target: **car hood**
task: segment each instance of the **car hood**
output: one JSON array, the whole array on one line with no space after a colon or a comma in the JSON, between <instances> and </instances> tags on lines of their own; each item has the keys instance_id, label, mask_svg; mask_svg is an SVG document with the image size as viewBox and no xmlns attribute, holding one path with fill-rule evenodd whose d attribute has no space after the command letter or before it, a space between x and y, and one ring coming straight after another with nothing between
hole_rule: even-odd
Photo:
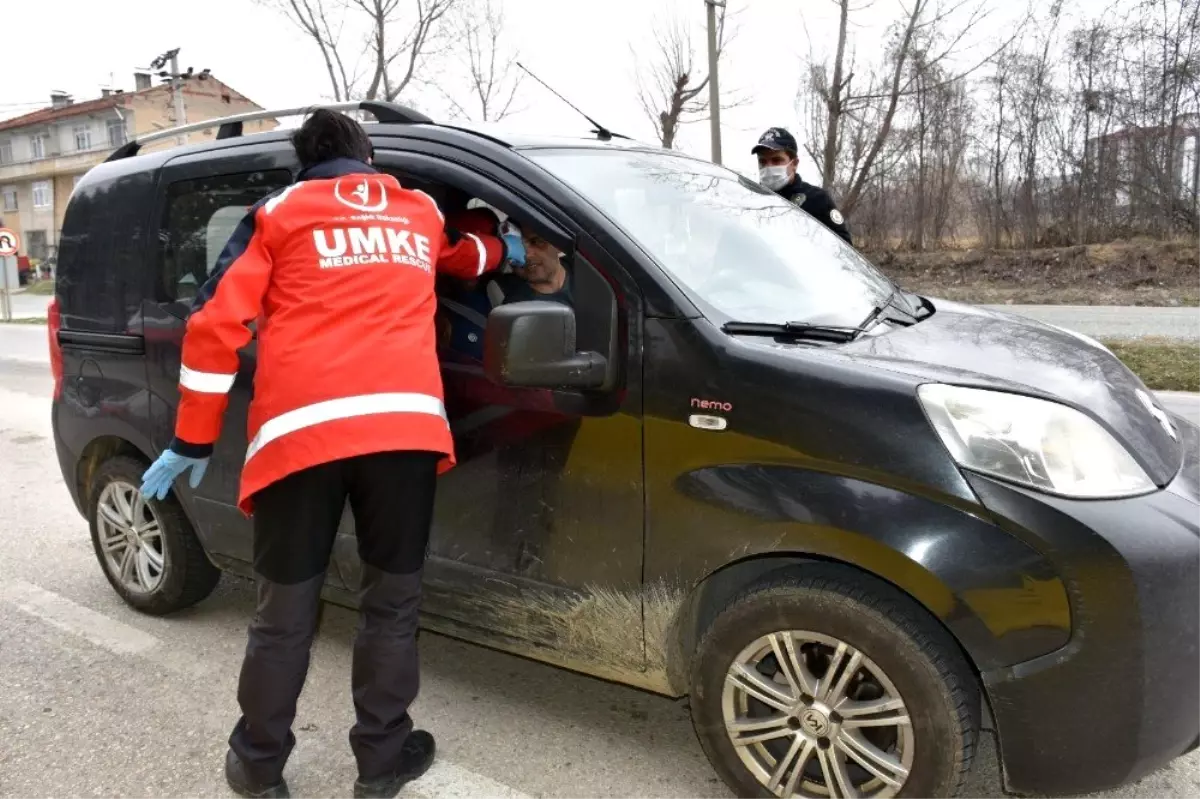
<instances>
[{"instance_id":1,"label":"car hood","mask_svg":"<svg viewBox=\"0 0 1200 799\"><path fill-rule=\"evenodd\" d=\"M936 312L916 325L895 328L882 335L866 336L835 349L844 357L929 380L1003 390L1049 398L1070 404L1096 418L1123 442L1159 487L1168 484L1182 464L1177 428L1146 386L1106 348L1087 336L1013 314L945 301L934 301Z\"/></svg>"}]
</instances>

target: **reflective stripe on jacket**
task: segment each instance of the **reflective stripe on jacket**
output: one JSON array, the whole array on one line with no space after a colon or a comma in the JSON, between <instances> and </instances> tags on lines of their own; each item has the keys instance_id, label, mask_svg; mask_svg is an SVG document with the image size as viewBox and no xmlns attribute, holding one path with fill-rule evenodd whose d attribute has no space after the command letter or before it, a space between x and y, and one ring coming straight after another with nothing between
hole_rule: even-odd
<instances>
[{"instance_id":1,"label":"reflective stripe on jacket","mask_svg":"<svg viewBox=\"0 0 1200 799\"><path fill-rule=\"evenodd\" d=\"M183 341L179 406L171 449L194 458L211 454L238 368L238 351L252 340L251 322L258 320L257 364L247 426L248 445L237 505L249 515L253 493L291 473L324 462L380 451L417 449L443 453L442 472L454 465L454 450L445 412L435 339L435 272L470 279L500 266L505 244L496 236L461 234L446 226L440 210L425 192L403 189L396 179L359 162L339 158L304 171L297 182L257 203L235 230L194 303Z\"/></svg>"}]
</instances>

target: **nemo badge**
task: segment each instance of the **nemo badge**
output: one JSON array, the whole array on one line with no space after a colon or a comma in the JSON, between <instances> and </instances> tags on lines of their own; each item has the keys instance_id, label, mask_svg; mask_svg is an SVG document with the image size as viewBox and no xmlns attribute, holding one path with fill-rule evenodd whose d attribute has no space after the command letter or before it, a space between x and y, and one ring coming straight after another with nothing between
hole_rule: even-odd
<instances>
[{"instance_id":1,"label":"nemo badge","mask_svg":"<svg viewBox=\"0 0 1200 799\"><path fill-rule=\"evenodd\" d=\"M728 419L723 415L731 412L733 408L732 403L712 400L707 400L693 397L690 402L690 407L693 411L700 410L706 413L691 413L688 420L691 426L699 429L717 431L725 430L728 425Z\"/></svg>"}]
</instances>

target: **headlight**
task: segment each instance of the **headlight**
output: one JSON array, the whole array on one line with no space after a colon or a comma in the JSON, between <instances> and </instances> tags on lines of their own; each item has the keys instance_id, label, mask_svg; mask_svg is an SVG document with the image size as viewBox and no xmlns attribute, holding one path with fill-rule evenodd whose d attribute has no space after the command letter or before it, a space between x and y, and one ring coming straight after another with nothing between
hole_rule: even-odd
<instances>
[{"instance_id":1,"label":"headlight","mask_svg":"<svg viewBox=\"0 0 1200 799\"><path fill-rule=\"evenodd\" d=\"M961 466L1057 494L1082 498L1116 497L1145 493L1156 487L1128 451L1097 423L1079 411L1057 403L1010 393L937 384L920 385L918 395L943 443Z\"/></svg>"}]
</instances>

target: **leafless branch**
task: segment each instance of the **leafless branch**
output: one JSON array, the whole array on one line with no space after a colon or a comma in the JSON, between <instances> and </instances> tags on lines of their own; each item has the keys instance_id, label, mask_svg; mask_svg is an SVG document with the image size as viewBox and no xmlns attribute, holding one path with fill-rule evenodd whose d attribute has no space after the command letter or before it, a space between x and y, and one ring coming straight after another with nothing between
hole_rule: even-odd
<instances>
[{"instance_id":1,"label":"leafless branch","mask_svg":"<svg viewBox=\"0 0 1200 799\"><path fill-rule=\"evenodd\" d=\"M459 0L289 0L257 0L266 6L275 9L300 28L317 47L325 64L336 99L342 100L354 98L394 100L409 87L424 58L434 50L444 32L446 16ZM363 75L367 76L365 88L359 90ZM360 71L359 58L365 59L366 67ZM354 64L348 67L346 62L352 59Z\"/></svg>"},{"instance_id":2,"label":"leafless branch","mask_svg":"<svg viewBox=\"0 0 1200 799\"><path fill-rule=\"evenodd\" d=\"M520 51L507 43L505 18L499 0L464 0L452 14L451 30L458 43L453 71L465 72L459 88L452 80L438 79L435 88L451 106L451 116L481 121L500 121L514 111L514 103L525 76L516 66Z\"/></svg>"},{"instance_id":3,"label":"leafless branch","mask_svg":"<svg viewBox=\"0 0 1200 799\"><path fill-rule=\"evenodd\" d=\"M695 62L701 59L707 66L707 57L696 53L691 34L692 26L678 16L670 16L654 24L656 47L652 57L644 60L631 50L638 79L638 101L656 133L658 139L664 148L673 148L680 126L708 119L709 110L708 87L708 68L696 69ZM724 4L717 12L717 55L719 62L726 58L728 46L736 34L733 18ZM746 100L727 95L721 102L722 109L735 107Z\"/></svg>"}]
</instances>

